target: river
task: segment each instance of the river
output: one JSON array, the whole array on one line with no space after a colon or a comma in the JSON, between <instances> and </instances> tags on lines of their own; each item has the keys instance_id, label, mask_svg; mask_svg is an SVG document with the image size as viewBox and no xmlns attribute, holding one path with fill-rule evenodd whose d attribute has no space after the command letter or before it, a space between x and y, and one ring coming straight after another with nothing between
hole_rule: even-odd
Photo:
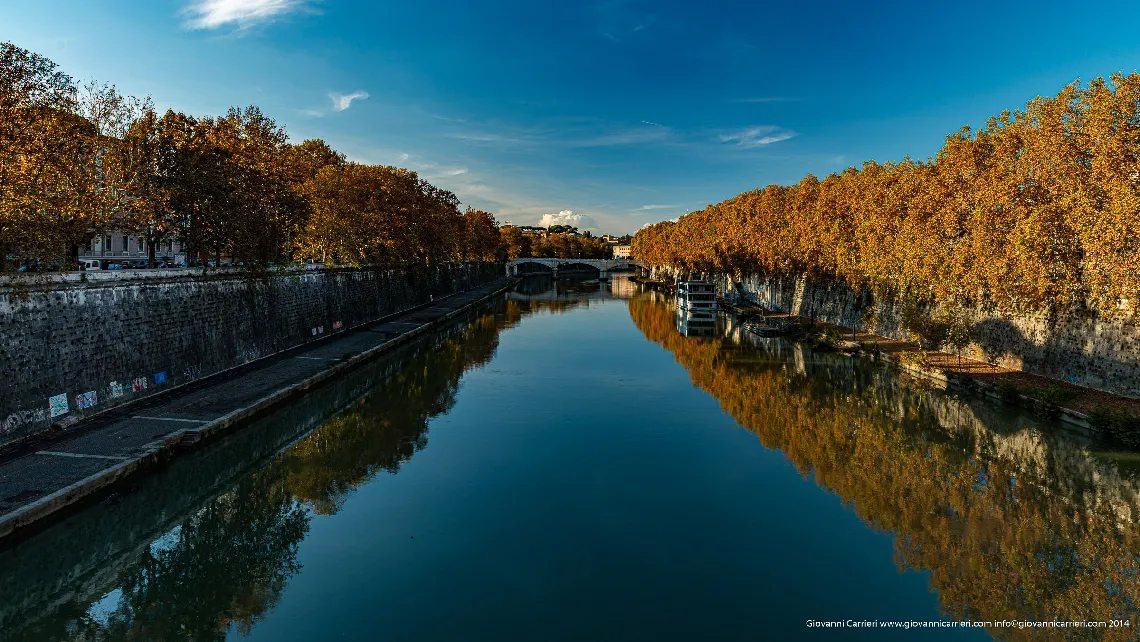
<instances>
[{"instance_id":1,"label":"river","mask_svg":"<svg viewBox=\"0 0 1140 642\"><path fill-rule=\"evenodd\" d=\"M723 321L705 336L682 336L669 302L625 280L560 282L531 278L517 291L471 313L458 325L343 376L124 491L0 552L0 639L502 640L1025 639L1133 639L1140 596L1140 464L1138 458L1071 432L1056 422L971 396L948 394L873 361L808 350L780 339L758 339ZM948 621L1107 620L1133 617L1130 627L1035 632L1014 626L950 627ZM941 623L936 630L886 630L886 621ZM807 625L811 622L843 622L843 631Z\"/></svg>"}]
</instances>

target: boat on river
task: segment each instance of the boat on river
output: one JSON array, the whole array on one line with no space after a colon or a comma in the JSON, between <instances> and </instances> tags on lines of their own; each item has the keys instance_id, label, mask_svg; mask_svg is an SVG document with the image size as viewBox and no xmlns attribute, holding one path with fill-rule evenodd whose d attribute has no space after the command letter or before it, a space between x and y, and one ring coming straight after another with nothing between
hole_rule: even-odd
<instances>
[{"instance_id":1,"label":"boat on river","mask_svg":"<svg viewBox=\"0 0 1140 642\"><path fill-rule=\"evenodd\" d=\"M679 281L677 285L676 305L679 312L715 314L717 304L716 299L715 285L707 281Z\"/></svg>"}]
</instances>

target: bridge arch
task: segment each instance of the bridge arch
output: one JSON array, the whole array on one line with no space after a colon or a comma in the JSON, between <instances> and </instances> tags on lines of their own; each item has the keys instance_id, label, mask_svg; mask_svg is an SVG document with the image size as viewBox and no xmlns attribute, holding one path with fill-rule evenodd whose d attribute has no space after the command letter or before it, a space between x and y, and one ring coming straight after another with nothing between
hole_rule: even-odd
<instances>
[{"instance_id":1,"label":"bridge arch","mask_svg":"<svg viewBox=\"0 0 1140 642\"><path fill-rule=\"evenodd\" d=\"M555 266L535 260L518 259L508 264L508 274L513 275L538 274L553 274L555 271Z\"/></svg>"},{"instance_id":2,"label":"bridge arch","mask_svg":"<svg viewBox=\"0 0 1140 642\"><path fill-rule=\"evenodd\" d=\"M606 278L610 270L617 269L627 269L632 266L640 267L641 263L637 261L605 259L556 258L538 257L522 257L508 261L506 269L508 275L516 275L541 272L545 273L549 272L556 276L559 270L587 268L598 271L600 278Z\"/></svg>"}]
</instances>

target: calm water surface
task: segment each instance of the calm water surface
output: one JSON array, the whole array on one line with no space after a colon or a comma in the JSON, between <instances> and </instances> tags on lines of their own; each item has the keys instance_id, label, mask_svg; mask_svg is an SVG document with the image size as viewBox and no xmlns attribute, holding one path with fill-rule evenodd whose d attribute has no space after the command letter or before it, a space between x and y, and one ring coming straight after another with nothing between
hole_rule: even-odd
<instances>
[{"instance_id":1,"label":"calm water surface","mask_svg":"<svg viewBox=\"0 0 1140 642\"><path fill-rule=\"evenodd\" d=\"M1066 433L1056 425L983 401L930 390L876 363L808 351L781 340L756 340L723 322L706 337L681 335L670 305L622 280L611 284L531 281L520 291L470 315L463 324L344 377L98 505L0 553L0 637L11 639L538 640L986 639L1029 637L1018 629L822 630L805 627L807 620L1134 619L1138 602L1140 487L1135 459ZM1089 632L1090 639L1131 639L1132 628Z\"/></svg>"}]
</instances>

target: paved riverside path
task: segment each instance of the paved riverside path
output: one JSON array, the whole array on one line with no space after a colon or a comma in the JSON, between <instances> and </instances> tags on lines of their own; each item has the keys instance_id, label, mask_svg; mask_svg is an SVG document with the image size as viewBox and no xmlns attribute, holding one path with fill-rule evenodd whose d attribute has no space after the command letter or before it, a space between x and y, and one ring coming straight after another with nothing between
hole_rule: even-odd
<instances>
[{"instance_id":1,"label":"paved riverside path","mask_svg":"<svg viewBox=\"0 0 1140 642\"><path fill-rule=\"evenodd\" d=\"M252 362L242 367L101 413L55 437L38 441L0 456L0 539L36 523L69 506L160 464L183 448L220 433L326 379L426 332L430 328L509 288L516 280L504 279L482 287L443 298L429 304Z\"/></svg>"}]
</instances>

